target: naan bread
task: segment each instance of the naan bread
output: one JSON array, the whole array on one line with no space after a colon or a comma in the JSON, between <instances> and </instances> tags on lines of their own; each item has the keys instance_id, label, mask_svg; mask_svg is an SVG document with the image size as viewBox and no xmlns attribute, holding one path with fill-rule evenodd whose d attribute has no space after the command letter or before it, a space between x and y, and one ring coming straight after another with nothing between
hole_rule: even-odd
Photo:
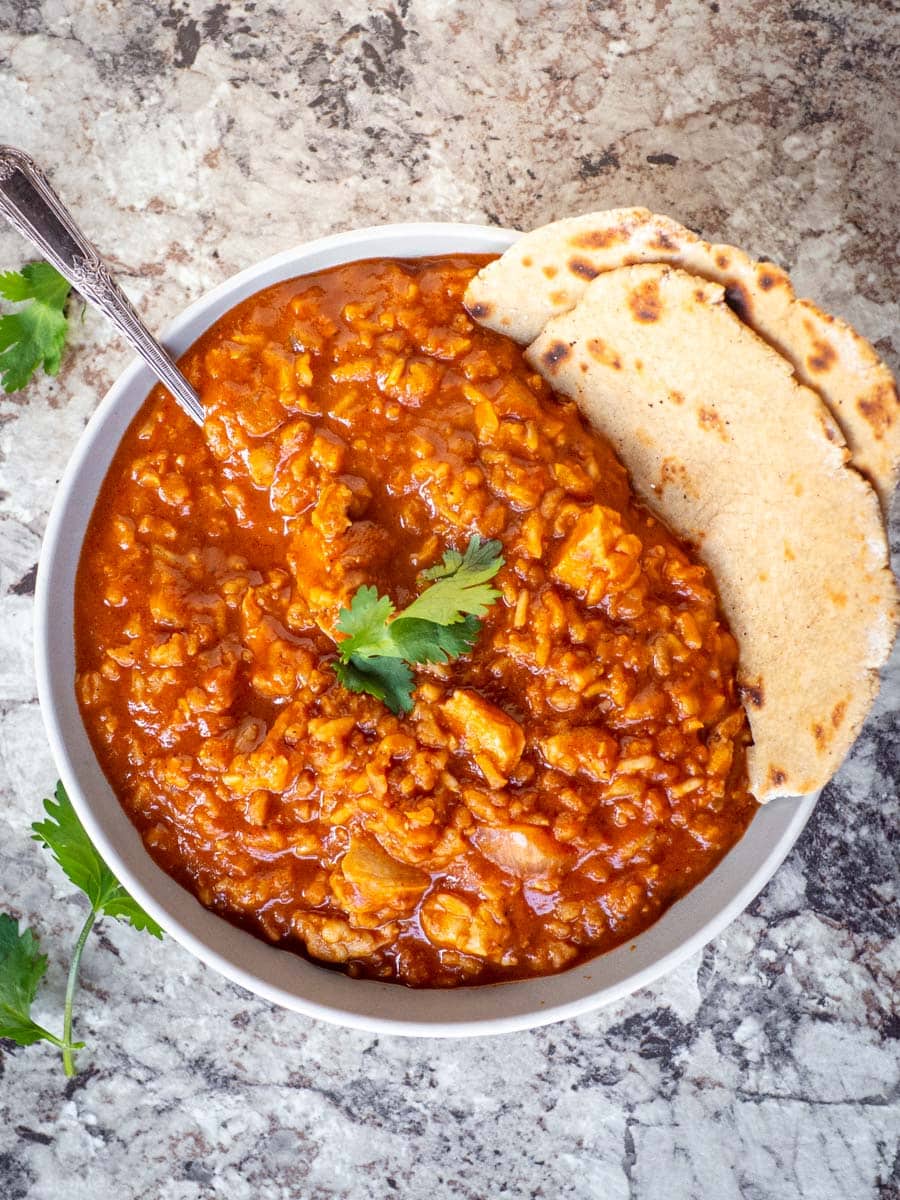
<instances>
[{"instance_id":1,"label":"naan bread","mask_svg":"<svg viewBox=\"0 0 900 1200\"><path fill-rule=\"evenodd\" d=\"M474 278L466 294L466 305L479 322L527 345L551 318L568 311L579 301L591 280L601 272L637 262L667 262L725 286L728 302L740 318L789 361L799 381L817 390L839 424L856 466L874 484L886 512L900 471L900 403L893 377L870 344L843 321L819 310L811 301L796 298L788 275L772 263L755 261L736 247L710 244L669 218L637 208L612 210L558 221L527 234Z\"/></svg>"},{"instance_id":2,"label":"naan bread","mask_svg":"<svg viewBox=\"0 0 900 1200\"><path fill-rule=\"evenodd\" d=\"M733 314L721 285L664 265L647 263L599 273L570 312L550 321L525 353L530 363L558 390L575 398L591 424L609 439L630 470L635 490L681 535L695 544L716 579L724 611L740 646L739 680L755 743L747 753L751 792L759 799L810 792L826 783L842 761L872 703L894 634L895 598L884 529L876 495L860 474L848 467L842 434L817 394L797 381L788 362Z\"/></svg>"}]
</instances>

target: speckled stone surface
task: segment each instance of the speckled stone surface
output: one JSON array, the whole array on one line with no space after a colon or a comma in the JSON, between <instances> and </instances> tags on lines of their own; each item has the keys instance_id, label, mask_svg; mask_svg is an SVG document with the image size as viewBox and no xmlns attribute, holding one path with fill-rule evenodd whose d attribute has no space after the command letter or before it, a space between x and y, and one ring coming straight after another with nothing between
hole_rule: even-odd
<instances>
[{"instance_id":1,"label":"speckled stone surface","mask_svg":"<svg viewBox=\"0 0 900 1200\"><path fill-rule=\"evenodd\" d=\"M887 3L625 2L386 0L379 5L121 0L0 0L0 140L18 143L40 159L154 326L242 266L313 235L391 219L447 219L526 226L596 207L642 203L790 267L800 290L853 321L896 367L898 193L889 160L897 158L896 25ZM900 1196L897 1018L890 1009L900 958L896 921L900 662L892 682L789 859L755 903L730 929L666 980L599 1014L529 1033L458 1043L391 1040L337 1030L276 1009L218 978L169 940L161 945L108 922L84 958L77 1033L87 1041L78 1078L67 1083L52 1048L0 1045L0 1196L5 1200L166 1200L411 1197L721 1200L886 1200ZM55 777L35 697L30 638L34 568L53 490L88 415L131 356L98 316L87 312L57 380L43 380L0 405L0 904L37 928L52 962L36 1015L57 1026L67 957L84 909L27 831ZM19 266L31 253L12 233L0 229L0 266Z\"/></svg>"}]
</instances>

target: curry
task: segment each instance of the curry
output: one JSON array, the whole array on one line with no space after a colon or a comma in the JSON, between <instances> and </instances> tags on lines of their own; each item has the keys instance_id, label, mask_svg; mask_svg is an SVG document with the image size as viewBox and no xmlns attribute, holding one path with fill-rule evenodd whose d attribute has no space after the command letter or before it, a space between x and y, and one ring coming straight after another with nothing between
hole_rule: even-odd
<instances>
[{"instance_id":1,"label":"curry","mask_svg":"<svg viewBox=\"0 0 900 1200\"><path fill-rule=\"evenodd\" d=\"M86 727L109 781L156 861L213 911L273 942L353 974L422 987L485 983L557 972L631 939L704 876L743 833L757 806L746 789L746 721L736 693L737 644L723 622L710 572L631 493L626 472L606 442L527 365L515 343L474 323L462 307L463 292L485 257L359 261L270 287L227 313L181 361L209 415L201 432L156 388L124 437L92 515L76 585L77 691ZM417 666L412 712L396 715L373 696L346 691L335 676L337 621L359 587L371 584L401 607L420 592L422 572L475 536L500 541L504 562L493 583L500 592L472 649L452 662Z\"/></svg>"}]
</instances>

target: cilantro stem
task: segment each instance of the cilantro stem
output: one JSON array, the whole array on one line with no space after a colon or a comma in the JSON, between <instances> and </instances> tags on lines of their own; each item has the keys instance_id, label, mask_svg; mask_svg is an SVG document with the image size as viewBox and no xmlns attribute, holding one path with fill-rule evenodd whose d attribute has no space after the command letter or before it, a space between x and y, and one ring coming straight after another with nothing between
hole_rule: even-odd
<instances>
[{"instance_id":1,"label":"cilantro stem","mask_svg":"<svg viewBox=\"0 0 900 1200\"><path fill-rule=\"evenodd\" d=\"M66 1045L65 1041L57 1037L47 1030L40 1026L36 1026L42 1035L44 1039L62 1049L64 1049Z\"/></svg>"},{"instance_id":2,"label":"cilantro stem","mask_svg":"<svg viewBox=\"0 0 900 1200\"><path fill-rule=\"evenodd\" d=\"M98 916L97 910L92 908L82 928L75 946L68 975L65 999L64 1022L62 1047L64 1068L67 1076L72 1077L77 1073L74 1058L74 1046L72 1041L73 1005L80 963L85 944Z\"/></svg>"}]
</instances>

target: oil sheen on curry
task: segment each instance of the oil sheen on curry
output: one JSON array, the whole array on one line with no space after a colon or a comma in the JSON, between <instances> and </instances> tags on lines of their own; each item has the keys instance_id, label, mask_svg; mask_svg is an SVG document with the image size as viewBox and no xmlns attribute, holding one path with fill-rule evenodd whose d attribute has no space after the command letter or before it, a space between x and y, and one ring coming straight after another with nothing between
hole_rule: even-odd
<instances>
[{"instance_id":1,"label":"oil sheen on curry","mask_svg":"<svg viewBox=\"0 0 900 1200\"><path fill-rule=\"evenodd\" d=\"M410 261L370 260L281 283L229 311L182 361L209 414L201 431L159 390L153 392L123 440L96 505L82 554L76 589L77 688L84 721L109 780L153 857L205 905L263 938L353 974L422 987L485 983L559 972L635 936L703 877L743 832L757 807L745 788L746 724L735 690L736 643L724 624L708 569L632 496L625 470L605 443L527 367L516 344L473 323L461 304L466 284L487 259L457 256ZM334 673L336 620L361 584L372 585L402 607L422 590L421 572L476 535L501 542L504 563L493 583L500 592L471 651L447 664L416 666L413 710L397 717L375 697L344 690Z\"/></svg>"}]
</instances>

